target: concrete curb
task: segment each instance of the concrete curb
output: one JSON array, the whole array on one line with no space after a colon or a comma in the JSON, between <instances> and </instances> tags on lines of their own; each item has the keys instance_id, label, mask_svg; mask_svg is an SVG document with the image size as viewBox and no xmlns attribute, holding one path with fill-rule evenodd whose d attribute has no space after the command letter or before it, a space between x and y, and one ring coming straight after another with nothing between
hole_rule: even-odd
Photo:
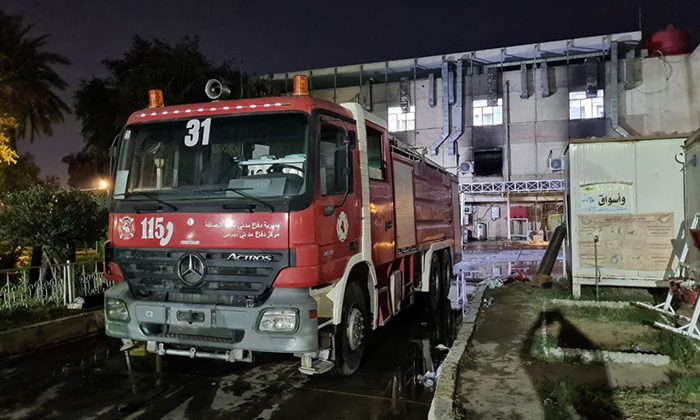
<instances>
[{"instance_id":1,"label":"concrete curb","mask_svg":"<svg viewBox=\"0 0 700 420\"><path fill-rule=\"evenodd\" d=\"M578 307L594 307L612 309L621 309L628 308L632 306L630 302L620 301L599 301L581 300L559 299L552 299L549 303L556 305Z\"/></svg>"},{"instance_id":2,"label":"concrete curb","mask_svg":"<svg viewBox=\"0 0 700 420\"><path fill-rule=\"evenodd\" d=\"M46 346L81 337L104 329L104 311L100 309L54 320L47 321L6 331L0 333L0 357L13 355L35 350Z\"/></svg>"},{"instance_id":3,"label":"concrete curb","mask_svg":"<svg viewBox=\"0 0 700 420\"><path fill-rule=\"evenodd\" d=\"M480 284L475 291L467 306L467 316L462 322L459 332L440 368L440 374L430 408L428 416L428 420L447 419L455 419L454 404L454 400L459 370L459 362L469 342L475 327L486 286Z\"/></svg>"},{"instance_id":4,"label":"concrete curb","mask_svg":"<svg viewBox=\"0 0 700 420\"><path fill-rule=\"evenodd\" d=\"M547 346L547 323L544 317L540 330L543 344L541 350L547 358L553 359L562 362L584 363L582 364L597 363L640 364L659 366L665 366L670 364L671 360L669 356L660 354L656 354L632 352L555 347ZM592 301L577 301L554 299L549 303L557 304L561 306L590 307L597 307L609 309L618 309L632 307L628 302L612 302L604 301L600 302ZM543 301L542 314L546 313L547 304ZM531 354L534 358L538 358L535 350L533 347ZM571 301L580 304L569 304Z\"/></svg>"},{"instance_id":5,"label":"concrete curb","mask_svg":"<svg viewBox=\"0 0 700 420\"><path fill-rule=\"evenodd\" d=\"M668 355L613 351L603 350L594 350L574 348L547 347L543 350L546 356L560 361L571 362L578 362L586 364L593 363L640 364L658 366L665 366L670 364L671 360Z\"/></svg>"}]
</instances>

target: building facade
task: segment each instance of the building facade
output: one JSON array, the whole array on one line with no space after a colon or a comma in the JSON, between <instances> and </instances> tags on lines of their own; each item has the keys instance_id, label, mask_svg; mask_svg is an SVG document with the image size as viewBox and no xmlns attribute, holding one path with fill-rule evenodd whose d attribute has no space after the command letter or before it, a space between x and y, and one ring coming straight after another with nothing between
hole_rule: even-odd
<instances>
[{"instance_id":1,"label":"building facade","mask_svg":"<svg viewBox=\"0 0 700 420\"><path fill-rule=\"evenodd\" d=\"M633 32L438 56L282 73L269 76L276 90L291 92L291 78L296 74L308 74L313 95L336 103L357 102L387 121L389 129L396 138L420 150L437 163L459 175L464 213L463 223L471 236L476 236L477 230L489 239L537 239L536 234L546 238L563 219L565 212L563 200L569 139L594 137L617 138L690 133L700 127L700 47L685 54L670 56L646 51L641 44L641 33Z\"/></svg>"}]
</instances>

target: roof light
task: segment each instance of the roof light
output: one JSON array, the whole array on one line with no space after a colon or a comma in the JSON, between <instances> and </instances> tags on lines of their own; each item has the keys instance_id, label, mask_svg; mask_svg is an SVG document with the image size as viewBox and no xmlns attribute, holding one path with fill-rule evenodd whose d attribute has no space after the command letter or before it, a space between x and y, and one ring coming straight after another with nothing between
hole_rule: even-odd
<instances>
[{"instance_id":1,"label":"roof light","mask_svg":"<svg viewBox=\"0 0 700 420\"><path fill-rule=\"evenodd\" d=\"M148 91L149 99L148 107L151 108L163 107L164 105L163 94L162 90L154 89Z\"/></svg>"},{"instance_id":2,"label":"roof light","mask_svg":"<svg viewBox=\"0 0 700 420\"><path fill-rule=\"evenodd\" d=\"M306 96L310 95L309 90L309 83L307 75L295 75L293 79L293 96Z\"/></svg>"}]
</instances>

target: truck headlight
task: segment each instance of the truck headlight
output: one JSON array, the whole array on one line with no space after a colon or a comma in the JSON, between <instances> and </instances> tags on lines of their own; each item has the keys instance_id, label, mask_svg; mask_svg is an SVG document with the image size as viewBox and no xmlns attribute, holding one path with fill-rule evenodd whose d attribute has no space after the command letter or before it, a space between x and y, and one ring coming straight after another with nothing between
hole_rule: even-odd
<instances>
[{"instance_id":1,"label":"truck headlight","mask_svg":"<svg viewBox=\"0 0 700 420\"><path fill-rule=\"evenodd\" d=\"M296 329L298 321L298 314L296 310L292 309L265 309L262 313L258 325L259 331L270 332L291 332Z\"/></svg>"},{"instance_id":2,"label":"truck headlight","mask_svg":"<svg viewBox=\"0 0 700 420\"><path fill-rule=\"evenodd\" d=\"M125 302L121 300L108 298L105 303L105 312L108 319L116 321L129 321L130 318L127 306Z\"/></svg>"}]
</instances>

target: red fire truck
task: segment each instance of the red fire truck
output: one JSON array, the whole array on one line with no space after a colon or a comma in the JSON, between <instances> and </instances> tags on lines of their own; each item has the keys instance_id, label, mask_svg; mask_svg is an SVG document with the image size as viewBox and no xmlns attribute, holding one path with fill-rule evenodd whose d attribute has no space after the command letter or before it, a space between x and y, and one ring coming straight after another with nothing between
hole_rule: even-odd
<instances>
[{"instance_id":1,"label":"red fire truck","mask_svg":"<svg viewBox=\"0 0 700 420\"><path fill-rule=\"evenodd\" d=\"M446 298L454 261L461 256L457 178L390 136L383 121L354 102L340 105L309 97L305 77L295 77L295 96L223 101L227 88L215 80L206 86L211 103L165 106L153 90L149 108L133 113L113 146L113 196L110 215L110 239L105 252L106 276L117 283L105 293L106 332L111 337L143 342L151 353L251 362L253 352L291 353L301 358L301 371L310 374L332 371L338 375L351 375L360 365L369 331L380 328L414 301L417 292L423 292L433 309Z\"/></svg>"}]
</instances>

